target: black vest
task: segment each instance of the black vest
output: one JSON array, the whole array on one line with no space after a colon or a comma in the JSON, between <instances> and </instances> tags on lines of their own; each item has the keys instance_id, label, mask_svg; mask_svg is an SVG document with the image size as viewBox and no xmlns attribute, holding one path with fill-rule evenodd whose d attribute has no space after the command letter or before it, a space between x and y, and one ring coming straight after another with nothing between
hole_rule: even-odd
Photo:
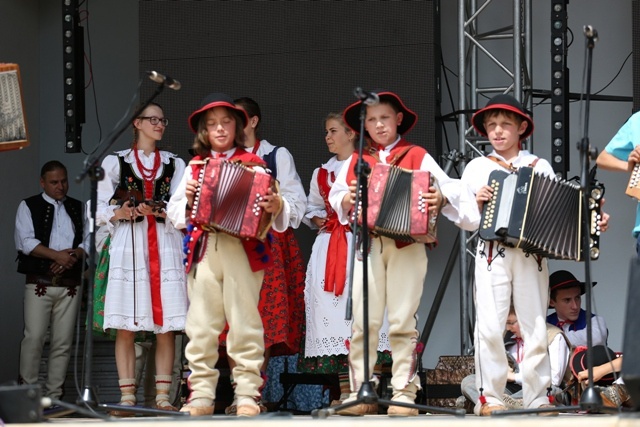
<instances>
[{"instance_id":1,"label":"black vest","mask_svg":"<svg viewBox=\"0 0 640 427\"><path fill-rule=\"evenodd\" d=\"M41 194L25 199L25 202L31 213L35 236L44 246L49 247L50 237L52 229L55 206L46 201ZM74 227L74 233L73 248L77 248L83 240L83 213L82 202L73 198L67 197L63 203L66 211L70 217ZM47 275L51 274L50 270L51 260L30 255L26 255L19 251L18 254L18 272L24 274L34 274ZM62 276L77 279L81 273L82 265L78 261L73 269L65 271Z\"/></svg>"},{"instance_id":2,"label":"black vest","mask_svg":"<svg viewBox=\"0 0 640 427\"><path fill-rule=\"evenodd\" d=\"M153 201L161 201L168 202L170 198L171 183L175 170L175 158L170 158L169 164L163 166L162 172L161 176L154 181L153 196ZM120 168L120 181L118 186L121 190L138 192L144 196L144 181L136 175L132 165L124 161L124 156L118 156ZM160 223L164 223L164 218L156 217L156 222ZM144 217L137 217L135 222L141 222Z\"/></svg>"}]
</instances>

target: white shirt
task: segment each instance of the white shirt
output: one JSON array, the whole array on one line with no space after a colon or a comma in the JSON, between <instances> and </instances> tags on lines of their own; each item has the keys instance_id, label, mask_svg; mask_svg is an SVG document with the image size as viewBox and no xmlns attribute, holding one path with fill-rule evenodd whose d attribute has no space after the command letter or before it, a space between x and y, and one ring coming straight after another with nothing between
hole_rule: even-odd
<instances>
[{"instance_id":1,"label":"white shirt","mask_svg":"<svg viewBox=\"0 0 640 427\"><path fill-rule=\"evenodd\" d=\"M73 248L73 244L75 233L75 229L72 221L64 206L64 201L57 201L45 194L41 193L43 199L54 206L54 210L51 234L48 247L56 251ZM21 252L28 256L42 242L35 237L35 231L33 225L31 212L24 199L19 205L16 215L14 238L17 251ZM78 246L88 253L90 233L87 216L83 214L83 237L82 242Z\"/></svg>"},{"instance_id":2,"label":"white shirt","mask_svg":"<svg viewBox=\"0 0 640 427\"><path fill-rule=\"evenodd\" d=\"M571 350L562 334L558 333L548 347L549 358L551 367L551 383L555 386L561 386L569 360L571 354ZM507 352L513 356L514 360L520 363L523 357L526 346L523 348L524 341L523 340L519 346L517 343L507 347ZM515 373L515 382L520 385L522 384L522 372L520 371Z\"/></svg>"},{"instance_id":3,"label":"white shirt","mask_svg":"<svg viewBox=\"0 0 640 427\"><path fill-rule=\"evenodd\" d=\"M277 180L279 183L281 196L289 204L289 226L297 230L304 216L306 207L307 200L304 188L295 166L295 162L293 157L287 148L280 146L276 153ZM258 150L255 154L253 151L256 146L244 149L262 158L273 151L276 147L265 140L261 140L259 144Z\"/></svg>"},{"instance_id":4,"label":"white shirt","mask_svg":"<svg viewBox=\"0 0 640 427\"><path fill-rule=\"evenodd\" d=\"M592 345L607 345L608 331L605 320L602 316L596 315L592 317ZM587 346L587 328L585 327L579 330L570 330L572 324L571 322L564 324L561 328L573 346ZM565 321L565 319L558 318L559 321Z\"/></svg>"}]
</instances>

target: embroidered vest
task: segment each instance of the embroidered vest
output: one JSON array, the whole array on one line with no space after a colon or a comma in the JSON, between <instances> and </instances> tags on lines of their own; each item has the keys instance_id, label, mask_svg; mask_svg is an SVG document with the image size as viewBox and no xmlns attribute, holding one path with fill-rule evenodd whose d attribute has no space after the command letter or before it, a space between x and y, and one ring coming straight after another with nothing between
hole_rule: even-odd
<instances>
[{"instance_id":1,"label":"embroidered vest","mask_svg":"<svg viewBox=\"0 0 640 427\"><path fill-rule=\"evenodd\" d=\"M170 158L169 164L162 164L162 172L160 176L156 178L153 184L153 200L158 201L162 201L169 202L171 182L175 171L175 158ZM144 184L143 179L137 176L133 168L133 164L125 162L124 156L118 156L120 168L120 181L118 186L121 190L138 192L144 195ZM156 217L156 223L164 223L165 219L160 217ZM136 222L141 222L145 217L140 216L135 219ZM111 203L117 203L114 194L114 198ZM160 155L158 152L156 155Z\"/></svg>"},{"instance_id":2,"label":"embroidered vest","mask_svg":"<svg viewBox=\"0 0 640 427\"><path fill-rule=\"evenodd\" d=\"M49 247L50 237L52 229L55 206L46 201L41 194L25 199L25 201L30 210L35 234L35 238L39 240L44 246ZM73 198L67 197L63 203L66 211L72 221L74 228L74 233L73 248L77 248L82 241L83 235L83 215L82 202ZM24 274L34 274L49 275L51 260L23 254L22 252L18 252L18 265L17 272ZM73 269L65 271L62 276L69 278L77 279L80 275L82 268L81 263L76 263Z\"/></svg>"}]
</instances>

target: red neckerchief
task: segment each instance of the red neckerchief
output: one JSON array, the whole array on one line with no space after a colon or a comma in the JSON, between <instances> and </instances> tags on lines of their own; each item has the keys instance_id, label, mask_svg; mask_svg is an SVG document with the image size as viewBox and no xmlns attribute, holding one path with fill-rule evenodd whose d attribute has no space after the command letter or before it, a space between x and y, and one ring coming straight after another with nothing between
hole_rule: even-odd
<instances>
[{"instance_id":1,"label":"red neckerchief","mask_svg":"<svg viewBox=\"0 0 640 427\"><path fill-rule=\"evenodd\" d=\"M516 361L517 363L521 363L521 362L524 357L524 343L523 339L518 337L514 337L514 339L516 347Z\"/></svg>"},{"instance_id":2,"label":"red neckerchief","mask_svg":"<svg viewBox=\"0 0 640 427\"><path fill-rule=\"evenodd\" d=\"M325 169L320 167L317 178L319 191L324 200L327 217L323 228L325 232L330 233L329 244L327 250L327 255L325 271L325 281L324 290L328 292L334 292L336 296L340 296L344 291L346 280L346 276L348 252L348 246L346 233L349 231L349 226L341 224L336 213L330 206L328 200L328 195L335 176L331 173L333 179L330 186L329 181L329 172Z\"/></svg>"}]
</instances>

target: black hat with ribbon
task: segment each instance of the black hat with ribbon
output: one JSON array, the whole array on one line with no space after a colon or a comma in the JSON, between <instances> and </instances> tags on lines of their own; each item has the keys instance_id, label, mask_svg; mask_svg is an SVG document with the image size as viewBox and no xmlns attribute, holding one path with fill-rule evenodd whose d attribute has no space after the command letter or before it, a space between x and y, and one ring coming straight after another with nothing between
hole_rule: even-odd
<instances>
[{"instance_id":1,"label":"black hat with ribbon","mask_svg":"<svg viewBox=\"0 0 640 427\"><path fill-rule=\"evenodd\" d=\"M402 122L398 126L397 133L404 135L410 131L416 124L418 117L416 113L406 107L398 95L390 91L381 89L372 92L378 95L380 102L393 104L396 108L398 112L403 112L403 117ZM361 100L350 105L344 110L343 117L345 122L354 132L359 133L360 131L360 109L363 101Z\"/></svg>"},{"instance_id":2,"label":"black hat with ribbon","mask_svg":"<svg viewBox=\"0 0 640 427\"><path fill-rule=\"evenodd\" d=\"M531 135L534 129L534 124L529 114L525 110L520 102L510 95L504 94L500 94L490 99L487 103L485 107L477 111L472 117L472 123L477 132L484 136L488 136L487 132L484 125L484 117L486 112L493 110L505 110L516 114L524 121L528 123L528 126L520 137L520 140L524 140Z\"/></svg>"},{"instance_id":3,"label":"black hat with ribbon","mask_svg":"<svg viewBox=\"0 0 640 427\"><path fill-rule=\"evenodd\" d=\"M571 356L569 366L574 377L577 378L580 371L588 370L587 347L578 347ZM603 345L597 345L592 347L593 367L609 363L618 357L614 351ZM612 384L616 377L613 372L604 376L594 383L597 385L604 386Z\"/></svg>"},{"instance_id":4,"label":"black hat with ribbon","mask_svg":"<svg viewBox=\"0 0 640 427\"><path fill-rule=\"evenodd\" d=\"M576 287L580 287L581 295L585 293L585 282L578 281L576 277L570 272L565 270L558 270L550 275L549 280L549 288L551 292L561 289ZM595 286L597 282L592 282L592 286Z\"/></svg>"}]
</instances>

